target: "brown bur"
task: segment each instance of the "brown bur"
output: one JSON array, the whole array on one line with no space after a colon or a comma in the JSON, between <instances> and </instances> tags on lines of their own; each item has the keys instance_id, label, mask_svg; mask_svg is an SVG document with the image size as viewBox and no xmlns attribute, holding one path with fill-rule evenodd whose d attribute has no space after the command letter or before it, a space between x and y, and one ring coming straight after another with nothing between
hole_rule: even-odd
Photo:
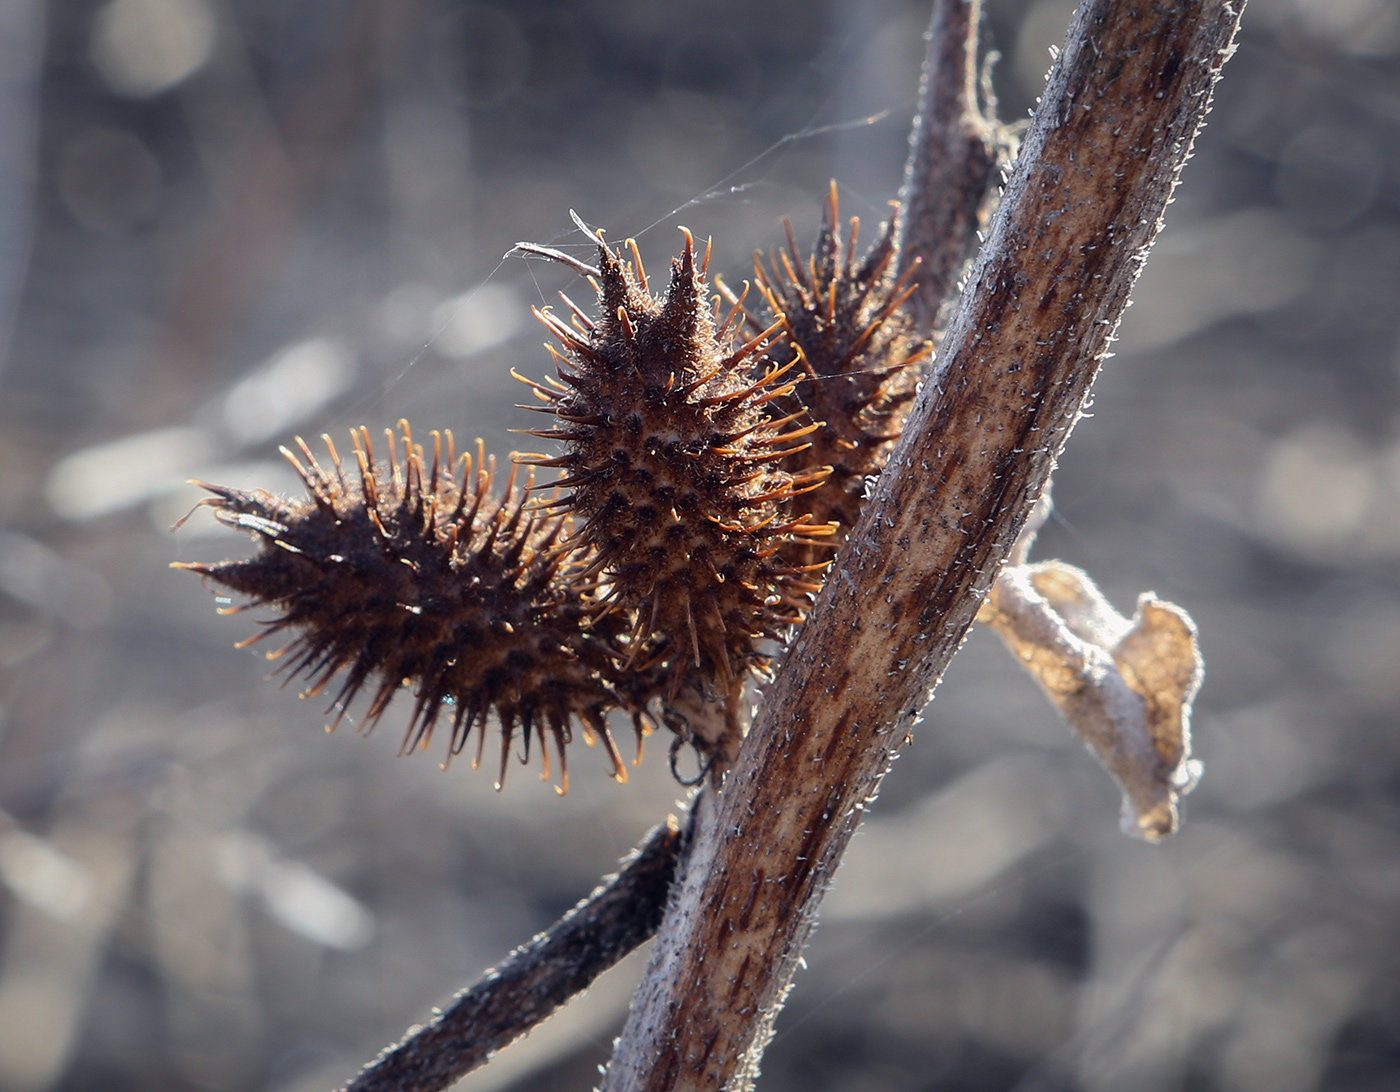
<instances>
[{"instance_id":1,"label":"brown bur","mask_svg":"<svg viewBox=\"0 0 1400 1092\"><path fill-rule=\"evenodd\" d=\"M487 718L493 714L501 726L500 780L517 734L528 762L532 740L538 740L546 779L551 773L545 733L552 737L560 762L560 792L568 790L565 749L578 722L587 742L604 741L617 780L626 780L625 768L605 721L610 709L632 711L639 737L649 729L640 712L646 695L631 695L618 673L617 633L598 620L581 575L582 555L557 548L570 527L566 520L530 510L511 479L500 499L492 495L490 465L453 455L451 433L435 436L430 465L402 422L402 446L387 430L388 461L376 461L367 429L351 432L358 472L347 475L328 437L329 470L298 440L305 462L285 452L307 485L309 497L294 499L207 485L213 496L203 501L223 523L250 532L261 549L250 560L181 565L251 599L229 612L270 605L280 613L244 645L287 630L296 636L268 658L284 658L284 674L310 678L307 696L318 694L341 672L345 673L332 702L338 724L355 695L367 687L373 693L364 715L366 727L375 725L400 687L414 687L417 696L402 750L426 747L439 720L451 721L450 755L461 752L473 728L479 729L473 766L481 761Z\"/></svg>"},{"instance_id":2,"label":"brown bur","mask_svg":"<svg viewBox=\"0 0 1400 1092\"><path fill-rule=\"evenodd\" d=\"M803 468L831 466L831 474L808 500L815 522L834 522L839 531L822 546L799 545L784 552L797 565L830 558L861 514L867 477L879 473L901 432L932 346L916 333L910 316L900 307L913 290L912 276L893 276L896 248L893 218L881 228L877 240L858 265L855 258L859 221L851 218L849 238L843 242L834 182L823 207L822 222L810 257L801 257L789 221L783 221L789 247L764 259L755 255L755 280L767 307L750 314L747 325L754 330L777 323L787 336L775 345L772 356L778 363L794 363L795 390L781 402L787 412L804 408L821 426L810 438L810 448L796 455L790 465Z\"/></svg>"},{"instance_id":3,"label":"brown bur","mask_svg":"<svg viewBox=\"0 0 1400 1092\"><path fill-rule=\"evenodd\" d=\"M627 618L629 658L634 666L664 671L662 706L666 721L705 753L732 760L741 734L739 708L745 675L768 667L764 643L781 640L803 616L816 585L810 573L783 552L831 534L831 528L812 522L804 496L826 476L825 467L791 473L781 464L805 447L813 428L800 408L774 409L793 394L792 362L776 366L766 355L773 330L760 331L743 345L730 344L739 309L718 323L688 231L683 251L673 262L665 298L654 297L633 243L630 263L592 234L599 255L596 269L545 248L523 245L521 250L564 262L589 275L599 296L596 320L575 306L571 325L545 310L537 314L563 348L555 357L560 380L531 385L558 418L556 428L535 433L561 442L564 455L534 458L534 465L562 468L565 497L558 503L581 522L573 540L592 549L604 608Z\"/></svg>"}]
</instances>

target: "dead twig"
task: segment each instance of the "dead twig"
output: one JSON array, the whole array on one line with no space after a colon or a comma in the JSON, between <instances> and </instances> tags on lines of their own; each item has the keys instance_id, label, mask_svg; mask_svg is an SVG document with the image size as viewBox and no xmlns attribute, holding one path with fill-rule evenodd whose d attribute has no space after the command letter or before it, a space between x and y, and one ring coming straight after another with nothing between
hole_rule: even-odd
<instances>
[{"instance_id":1,"label":"dead twig","mask_svg":"<svg viewBox=\"0 0 1400 1092\"><path fill-rule=\"evenodd\" d=\"M683 838L675 818L670 818L654 830L618 872L550 929L511 954L504 964L461 993L430 1023L410 1030L401 1043L386 1050L345 1087L345 1092L439 1092L488 1060L490 1055L524 1034L654 934L662 915Z\"/></svg>"},{"instance_id":2,"label":"dead twig","mask_svg":"<svg viewBox=\"0 0 1400 1092\"><path fill-rule=\"evenodd\" d=\"M1014 146L1009 132L999 124L977 62L981 0L936 0L927 34L928 44L901 199L898 275L904 276L917 265L914 293L906 303L921 334L932 335L946 303L952 296L958 274L977 246L979 231L987 226L1000 170L1010 164Z\"/></svg>"}]
</instances>

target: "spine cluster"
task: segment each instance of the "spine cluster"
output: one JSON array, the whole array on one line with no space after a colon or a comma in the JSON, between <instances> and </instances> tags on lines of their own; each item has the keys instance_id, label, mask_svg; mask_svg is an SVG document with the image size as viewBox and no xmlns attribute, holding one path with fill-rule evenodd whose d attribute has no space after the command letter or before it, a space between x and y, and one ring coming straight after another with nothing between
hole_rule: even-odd
<instances>
[{"instance_id":1,"label":"spine cluster","mask_svg":"<svg viewBox=\"0 0 1400 1092\"><path fill-rule=\"evenodd\" d=\"M785 336L774 345L773 360L797 365L797 381L783 408L800 407L821 424L802 458L805 464L832 468L826 485L812 496L813 519L838 527L833 544L839 546L861 513L866 477L879 473L899 436L933 345L916 333L911 319L900 306L914 290L910 275L898 280L892 274L896 254L894 217L882 225L874 245L858 263L856 257L859 219L850 219L848 239L843 240L834 182L823 207L822 222L811 255L803 258L786 219L787 249L769 256L755 255L755 279L765 305L749 318L750 329L776 322ZM798 551L793 557L808 558L810 551Z\"/></svg>"},{"instance_id":2,"label":"spine cluster","mask_svg":"<svg viewBox=\"0 0 1400 1092\"><path fill-rule=\"evenodd\" d=\"M565 749L577 725L588 742L602 739L620 781L625 769L607 724L610 713L629 713L640 742L655 714L706 760L733 761L741 737L745 689L802 620L833 550L859 515L864 478L880 469L903 422L928 345L914 336L900 309L907 287L890 276L895 243L889 226L859 265L854 258L856 221L843 244L833 189L812 256L802 259L788 228L788 251L756 263L757 305L729 292L713 297L689 232L662 294L654 295L634 243L615 250L593 232L598 265L525 243L523 252L560 261L587 275L598 297L593 315L566 299L569 321L546 309L535 312L554 338L557 375L530 384L553 426L533 433L559 444L559 453L519 457L521 462L562 472L553 496L529 500L512 478L495 497L488 463L453 456L451 434L434 434L430 461L404 426L377 461L366 430L354 432L355 465L348 475L332 445L324 467L304 444L291 458L309 493L298 501L212 486L206 503L225 524L250 532L261 547L251 560L184 566L248 598L279 613L250 642L284 631L293 637L278 653L288 676L305 675L312 696L342 677L332 700L337 722L358 693L371 694L364 722L372 726L403 687L416 694L403 750L425 747L439 722L450 723L450 754L461 752L474 728L479 764L488 720L499 722L501 778L517 738L525 761L537 741L548 778L551 739L566 789Z\"/></svg>"}]
</instances>

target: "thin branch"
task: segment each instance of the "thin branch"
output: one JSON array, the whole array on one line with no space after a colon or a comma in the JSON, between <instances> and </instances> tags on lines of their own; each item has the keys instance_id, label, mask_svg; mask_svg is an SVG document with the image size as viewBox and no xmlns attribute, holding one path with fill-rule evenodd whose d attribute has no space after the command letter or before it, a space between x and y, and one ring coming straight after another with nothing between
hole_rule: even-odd
<instances>
[{"instance_id":1,"label":"thin branch","mask_svg":"<svg viewBox=\"0 0 1400 1092\"><path fill-rule=\"evenodd\" d=\"M448 1008L429 1023L410 1030L402 1042L386 1050L347 1086L344 1092L439 1092L488 1060L491 1055L535 1026L654 934L661 920L683 838L674 817L654 829L618 872L550 929L511 954L503 965L457 996Z\"/></svg>"},{"instance_id":2,"label":"thin branch","mask_svg":"<svg viewBox=\"0 0 1400 1092\"><path fill-rule=\"evenodd\" d=\"M751 1083L822 899L862 813L956 649L1024 525L1082 408L1232 46L1241 4L1204 0L1138 5L1112 0L1083 0L944 342L942 383L924 390L883 475L774 684L714 807L700 817L648 967L603 1086L604 1092L743 1089Z\"/></svg>"},{"instance_id":3,"label":"thin branch","mask_svg":"<svg viewBox=\"0 0 1400 1092\"><path fill-rule=\"evenodd\" d=\"M951 298L958 273L976 249L979 230L985 228L994 198L998 172L1013 158L1010 134L996 121L994 108L983 88L977 61L981 0L936 0L927 34L928 44L901 199L899 276L918 264L915 292L907 304L922 334L933 334L946 302Z\"/></svg>"}]
</instances>

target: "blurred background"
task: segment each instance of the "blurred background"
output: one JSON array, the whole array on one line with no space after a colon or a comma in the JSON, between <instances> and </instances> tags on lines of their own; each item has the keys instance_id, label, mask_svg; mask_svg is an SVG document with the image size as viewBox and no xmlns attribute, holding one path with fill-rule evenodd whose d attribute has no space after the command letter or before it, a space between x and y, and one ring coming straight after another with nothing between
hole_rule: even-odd
<instances>
[{"instance_id":1,"label":"blurred background","mask_svg":"<svg viewBox=\"0 0 1400 1092\"><path fill-rule=\"evenodd\" d=\"M249 616L223 620L201 582L167 563L242 555L248 544L200 515L171 532L200 496L185 479L295 490L275 447L292 436L409 420L509 453L525 392L508 374L548 368L529 305L587 292L568 271L501 257L517 241L577 245L570 208L664 269L682 224L715 240L712 268L739 282L786 214L808 240L830 177L869 238L900 181L928 4L901 0L503 1L391 0L9 0L0 7L0 1041L0 1090L326 1090L582 896L680 797L659 739L625 788L607 780L603 754L578 753L567 799L518 767L498 795L488 773L426 755L397 760L394 716L367 742L273 682L260 654L230 647L255 630ZM1251 0L1239 46L1110 364L1056 476L1057 511L1036 552L1087 568L1124 611L1148 588L1192 611L1208 663L1194 730L1206 774L1171 842L1147 847L1117 832L1117 792L991 635L973 633L852 847L764 1066L763 1089L1378 1092L1400 1084L1400 6L1393 0ZM583 1089L607 1056L640 965L635 957L462 1088ZM1025 118L1069 17L1065 0L988 0L1003 119Z\"/></svg>"}]
</instances>

